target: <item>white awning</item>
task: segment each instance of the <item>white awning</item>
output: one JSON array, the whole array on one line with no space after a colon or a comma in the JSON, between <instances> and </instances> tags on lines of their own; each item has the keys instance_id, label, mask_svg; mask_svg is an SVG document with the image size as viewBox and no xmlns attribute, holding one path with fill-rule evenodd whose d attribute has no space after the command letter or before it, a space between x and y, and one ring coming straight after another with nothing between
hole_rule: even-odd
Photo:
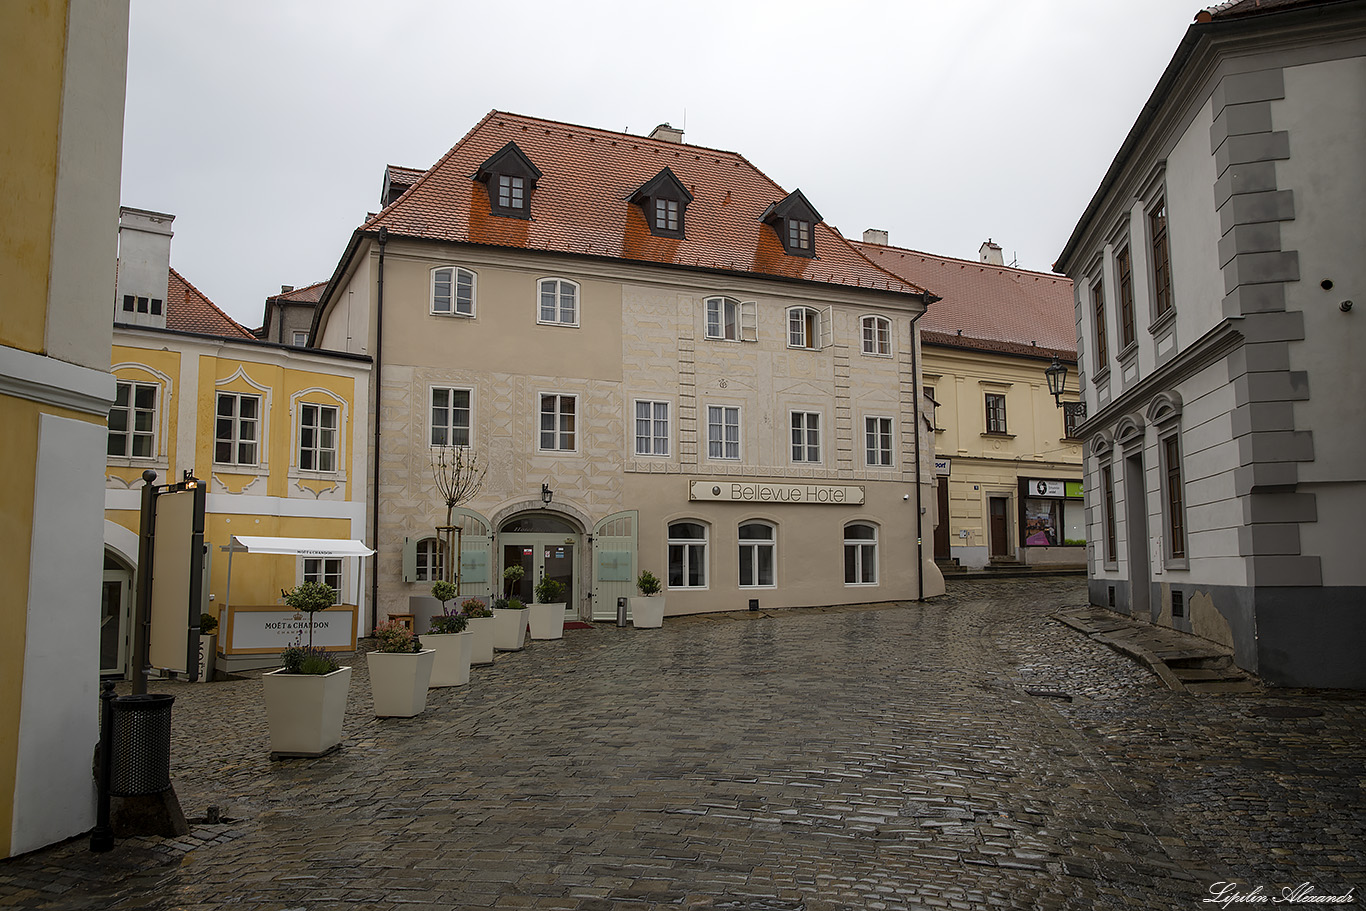
<instances>
[{"instance_id":1,"label":"white awning","mask_svg":"<svg viewBox=\"0 0 1366 911\"><path fill-rule=\"evenodd\" d=\"M322 557L370 556L375 552L358 540L248 536L232 536L233 551L240 549L235 545L241 545L241 549L251 553L300 555Z\"/></svg>"}]
</instances>

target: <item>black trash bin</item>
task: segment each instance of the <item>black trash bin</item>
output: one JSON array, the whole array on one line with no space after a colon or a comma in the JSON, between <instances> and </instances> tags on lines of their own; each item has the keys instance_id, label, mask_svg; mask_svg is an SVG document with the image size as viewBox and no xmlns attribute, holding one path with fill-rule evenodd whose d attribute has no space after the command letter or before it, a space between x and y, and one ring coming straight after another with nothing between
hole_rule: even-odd
<instances>
[{"instance_id":1,"label":"black trash bin","mask_svg":"<svg viewBox=\"0 0 1366 911\"><path fill-rule=\"evenodd\" d=\"M158 794L170 789L171 711L175 696L163 694L123 695L112 700L111 772L109 794L122 797Z\"/></svg>"}]
</instances>

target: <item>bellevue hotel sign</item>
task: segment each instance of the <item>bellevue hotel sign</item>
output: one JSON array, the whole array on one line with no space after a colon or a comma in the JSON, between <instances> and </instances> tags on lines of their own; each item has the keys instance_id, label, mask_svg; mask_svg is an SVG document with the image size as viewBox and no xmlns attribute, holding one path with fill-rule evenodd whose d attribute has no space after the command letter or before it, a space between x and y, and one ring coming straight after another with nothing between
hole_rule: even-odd
<instances>
[{"instance_id":1,"label":"bellevue hotel sign","mask_svg":"<svg viewBox=\"0 0 1366 911\"><path fill-rule=\"evenodd\" d=\"M738 481L718 481L692 480L690 484L690 501L763 502L844 505L862 505L864 501L864 489L862 485L779 484Z\"/></svg>"}]
</instances>

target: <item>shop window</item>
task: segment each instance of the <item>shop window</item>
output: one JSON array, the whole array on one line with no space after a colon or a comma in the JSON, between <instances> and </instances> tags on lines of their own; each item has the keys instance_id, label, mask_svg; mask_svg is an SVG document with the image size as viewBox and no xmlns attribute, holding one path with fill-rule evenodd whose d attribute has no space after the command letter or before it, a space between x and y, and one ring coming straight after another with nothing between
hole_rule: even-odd
<instances>
[{"instance_id":1,"label":"shop window","mask_svg":"<svg viewBox=\"0 0 1366 911\"><path fill-rule=\"evenodd\" d=\"M741 588L773 587L775 582L776 531L772 525L760 522L751 522L740 525L738 530L739 546L739 584Z\"/></svg>"},{"instance_id":2,"label":"shop window","mask_svg":"<svg viewBox=\"0 0 1366 911\"><path fill-rule=\"evenodd\" d=\"M471 391L467 389L440 387L433 387L430 391L430 408L431 420L429 437L431 446L469 446L471 436Z\"/></svg>"},{"instance_id":3,"label":"shop window","mask_svg":"<svg viewBox=\"0 0 1366 911\"><path fill-rule=\"evenodd\" d=\"M874 525L863 523L851 523L844 528L844 580L846 585L876 585L878 580L878 532Z\"/></svg>"},{"instance_id":4,"label":"shop window","mask_svg":"<svg viewBox=\"0 0 1366 911\"><path fill-rule=\"evenodd\" d=\"M148 459L156 457L157 404L159 388L156 384L117 382L116 387L116 397L108 418L108 429L107 454L114 457Z\"/></svg>"},{"instance_id":5,"label":"shop window","mask_svg":"<svg viewBox=\"0 0 1366 911\"><path fill-rule=\"evenodd\" d=\"M668 584L671 589L707 588L707 555L708 533L707 526L696 522L683 521L670 524L668 528Z\"/></svg>"},{"instance_id":6,"label":"shop window","mask_svg":"<svg viewBox=\"0 0 1366 911\"><path fill-rule=\"evenodd\" d=\"M1023 545L1028 546L1049 546L1062 544L1062 510L1063 500L1051 498L1027 498L1024 500L1025 522Z\"/></svg>"}]
</instances>

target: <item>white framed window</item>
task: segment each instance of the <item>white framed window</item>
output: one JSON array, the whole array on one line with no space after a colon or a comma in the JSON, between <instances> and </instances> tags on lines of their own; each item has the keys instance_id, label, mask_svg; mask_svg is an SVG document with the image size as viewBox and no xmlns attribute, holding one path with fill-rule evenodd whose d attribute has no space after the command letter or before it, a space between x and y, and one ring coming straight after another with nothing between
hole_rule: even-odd
<instances>
[{"instance_id":1,"label":"white framed window","mask_svg":"<svg viewBox=\"0 0 1366 911\"><path fill-rule=\"evenodd\" d=\"M820 414L815 412L792 411L791 419L792 462L820 463L821 458Z\"/></svg>"},{"instance_id":2,"label":"white framed window","mask_svg":"<svg viewBox=\"0 0 1366 911\"><path fill-rule=\"evenodd\" d=\"M757 303L753 301L741 301L725 296L705 299L706 316L705 337L712 339L757 342Z\"/></svg>"},{"instance_id":3,"label":"white framed window","mask_svg":"<svg viewBox=\"0 0 1366 911\"><path fill-rule=\"evenodd\" d=\"M891 357L891 323L889 319L877 316L863 316L861 322L862 354L872 356Z\"/></svg>"},{"instance_id":4,"label":"white framed window","mask_svg":"<svg viewBox=\"0 0 1366 911\"><path fill-rule=\"evenodd\" d=\"M679 521L668 525L668 585L672 590L685 588L702 589L707 587L707 561L708 527L702 523L690 521Z\"/></svg>"},{"instance_id":5,"label":"white framed window","mask_svg":"<svg viewBox=\"0 0 1366 911\"><path fill-rule=\"evenodd\" d=\"M539 451L577 451L576 419L577 415L577 396L568 394L541 393L540 398Z\"/></svg>"},{"instance_id":6,"label":"white framed window","mask_svg":"<svg viewBox=\"0 0 1366 911\"><path fill-rule=\"evenodd\" d=\"M878 581L878 531L876 526L866 523L849 523L844 530L844 580L846 585L876 585Z\"/></svg>"},{"instance_id":7,"label":"white framed window","mask_svg":"<svg viewBox=\"0 0 1366 911\"><path fill-rule=\"evenodd\" d=\"M160 388L155 384L119 381L116 385L116 397L108 418L107 455L126 458L149 459L156 457L157 406Z\"/></svg>"},{"instance_id":8,"label":"white framed window","mask_svg":"<svg viewBox=\"0 0 1366 911\"><path fill-rule=\"evenodd\" d=\"M334 603L341 603L342 593L342 558L338 557L320 558L304 557L303 560L302 581L323 583L332 587L336 594Z\"/></svg>"},{"instance_id":9,"label":"white framed window","mask_svg":"<svg viewBox=\"0 0 1366 911\"><path fill-rule=\"evenodd\" d=\"M339 410L336 406L302 403L299 407L299 419L300 423L298 465L301 470L325 472L337 471L337 442Z\"/></svg>"},{"instance_id":10,"label":"white framed window","mask_svg":"<svg viewBox=\"0 0 1366 911\"><path fill-rule=\"evenodd\" d=\"M635 400L635 412L634 453L639 456L670 456L670 402L654 400Z\"/></svg>"},{"instance_id":11,"label":"white framed window","mask_svg":"<svg viewBox=\"0 0 1366 911\"><path fill-rule=\"evenodd\" d=\"M776 530L770 523L754 521L741 524L738 529L739 549L739 584L741 588L770 588L776 585L775 567L776 563Z\"/></svg>"},{"instance_id":12,"label":"white framed window","mask_svg":"<svg viewBox=\"0 0 1366 911\"><path fill-rule=\"evenodd\" d=\"M893 465L893 419L889 417L867 416L865 420L865 455L866 465L870 467L888 467Z\"/></svg>"},{"instance_id":13,"label":"white framed window","mask_svg":"<svg viewBox=\"0 0 1366 911\"><path fill-rule=\"evenodd\" d=\"M579 284L568 280L555 278L546 278L538 282L538 323L577 327L579 323Z\"/></svg>"},{"instance_id":14,"label":"white framed window","mask_svg":"<svg viewBox=\"0 0 1366 911\"><path fill-rule=\"evenodd\" d=\"M470 389L447 387L431 387L430 392L430 426L429 441L431 446L469 446L471 439L472 393Z\"/></svg>"},{"instance_id":15,"label":"white framed window","mask_svg":"<svg viewBox=\"0 0 1366 911\"><path fill-rule=\"evenodd\" d=\"M707 425L708 459L739 460L741 456L740 433L740 408L736 406L724 406L708 405L707 410Z\"/></svg>"},{"instance_id":16,"label":"white framed window","mask_svg":"<svg viewBox=\"0 0 1366 911\"><path fill-rule=\"evenodd\" d=\"M430 537L419 540L416 544L415 553L415 580L419 582L434 582L439 580L443 577L444 565L444 552L441 541L435 537Z\"/></svg>"},{"instance_id":17,"label":"white framed window","mask_svg":"<svg viewBox=\"0 0 1366 911\"><path fill-rule=\"evenodd\" d=\"M436 315L474 317L475 311L477 276L472 270L450 266L433 269L431 283L431 312Z\"/></svg>"},{"instance_id":18,"label":"white framed window","mask_svg":"<svg viewBox=\"0 0 1366 911\"><path fill-rule=\"evenodd\" d=\"M306 347L308 342L308 331L302 331L296 330L292 332L292 345L296 347Z\"/></svg>"},{"instance_id":19,"label":"white framed window","mask_svg":"<svg viewBox=\"0 0 1366 911\"><path fill-rule=\"evenodd\" d=\"M808 307L793 307L788 309L788 347L816 350L826 347L830 342L832 311L830 307L823 311Z\"/></svg>"},{"instance_id":20,"label":"white framed window","mask_svg":"<svg viewBox=\"0 0 1366 911\"><path fill-rule=\"evenodd\" d=\"M255 466L259 463L259 451L261 408L261 399L260 395L223 392L218 392L216 402L215 439L214 461L219 464L232 465Z\"/></svg>"}]
</instances>

